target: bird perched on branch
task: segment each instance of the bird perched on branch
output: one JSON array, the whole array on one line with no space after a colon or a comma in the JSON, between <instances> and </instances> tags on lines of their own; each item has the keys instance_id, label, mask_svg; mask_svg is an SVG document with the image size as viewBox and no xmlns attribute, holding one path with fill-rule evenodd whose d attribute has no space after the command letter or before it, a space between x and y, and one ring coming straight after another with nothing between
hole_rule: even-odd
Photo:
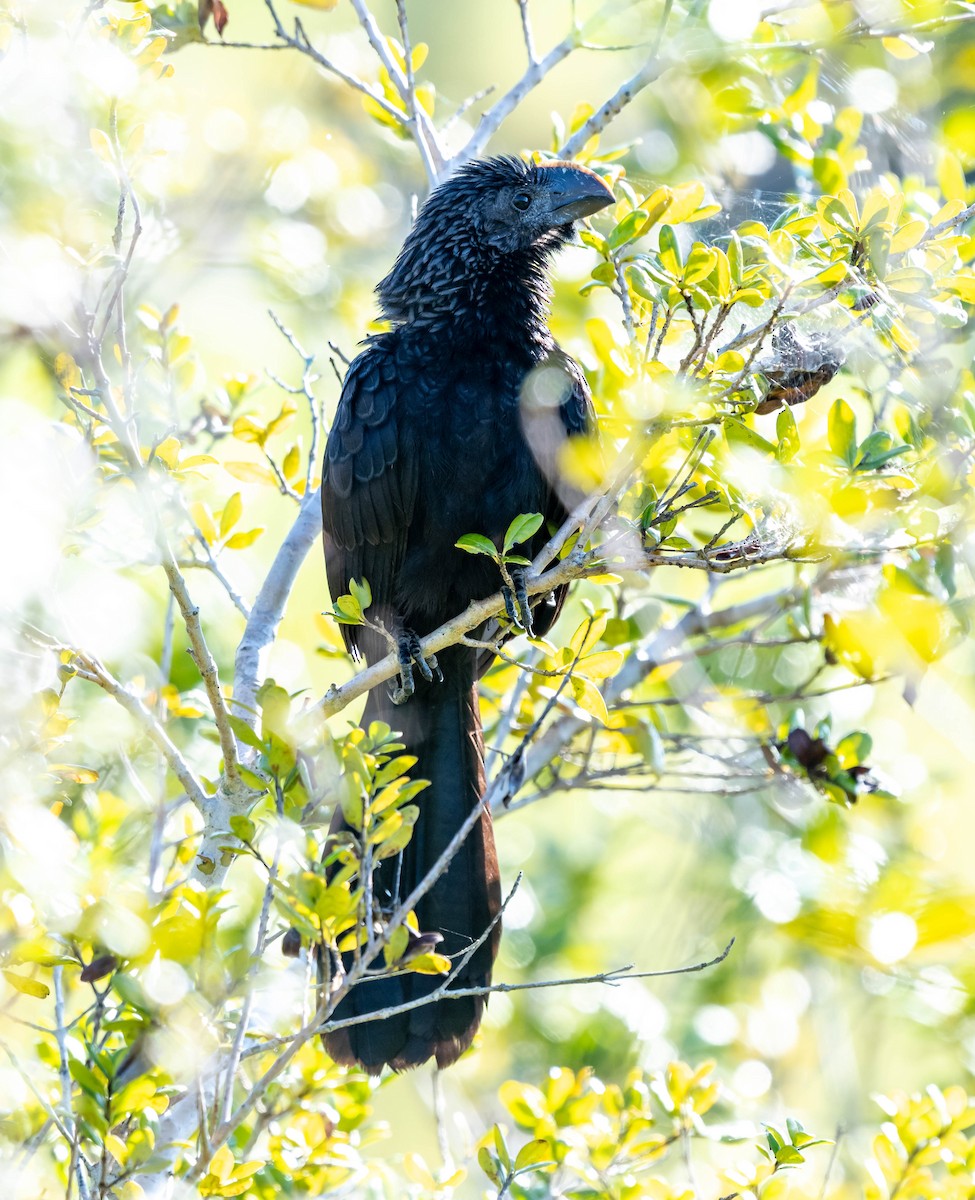
<instances>
[{"instance_id":1,"label":"bird perched on branch","mask_svg":"<svg viewBox=\"0 0 975 1200\"><path fill-rule=\"evenodd\" d=\"M348 370L325 454L322 493L326 565L332 599L349 592L351 580L367 581L372 591L371 624L385 626L397 648L401 677L390 693L382 685L369 693L362 725L379 720L400 731L409 753L418 758L412 777L427 779L411 841L399 856L378 863L371 892L379 912L388 916L419 884L485 793L483 747L476 682L491 656L457 645L425 661L418 641L469 605L498 591L501 573L491 557L465 553L454 544L466 533L485 534L499 547L508 524L519 514L541 513L551 527L565 520L568 495L558 477L559 448L569 436L587 431L591 415L589 390L580 367L559 349L547 327L549 258L572 237L573 222L614 202L611 190L594 172L570 163L532 164L506 157L468 163L425 201L392 269L376 290L390 330L371 338ZM334 1059L378 1073L385 1064L402 1071L434 1058L440 1067L451 1064L470 1045L481 1019L482 996L422 1002L443 979L405 971L384 979L365 979L352 988L333 1015L337 1020L415 1001L413 1010L326 1033L325 1043ZM487 810L416 909L421 934L440 934L439 950L457 964L480 937L485 940L450 979L455 989L487 986L499 941L500 888L491 817ZM508 597L509 613L521 627L544 634L557 614L565 588L548 604L529 605L523 570L515 571ZM390 643L376 627L342 625L349 650L374 662L388 654ZM533 557L548 538L544 525L523 550ZM331 832L348 830L339 811Z\"/></svg>"}]
</instances>

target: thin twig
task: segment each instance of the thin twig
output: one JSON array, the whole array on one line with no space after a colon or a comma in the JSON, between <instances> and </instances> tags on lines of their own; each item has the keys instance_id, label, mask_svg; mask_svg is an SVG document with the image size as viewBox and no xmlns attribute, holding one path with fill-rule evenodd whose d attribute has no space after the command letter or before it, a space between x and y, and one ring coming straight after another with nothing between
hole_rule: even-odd
<instances>
[{"instance_id":1,"label":"thin twig","mask_svg":"<svg viewBox=\"0 0 975 1200\"><path fill-rule=\"evenodd\" d=\"M351 5L369 42L407 107L408 118L401 122L413 130L413 136L425 168L429 182L434 185L444 176L445 158L435 129L429 116L417 100L415 86L411 88L404 73L401 69L365 0L350 0ZM405 27L405 10L402 11L401 30ZM398 14L404 0L397 0Z\"/></svg>"},{"instance_id":2,"label":"thin twig","mask_svg":"<svg viewBox=\"0 0 975 1200\"><path fill-rule=\"evenodd\" d=\"M634 99L636 95L656 79L672 65L668 59L653 54L633 76L628 80L586 121L579 127L561 147L558 153L560 158L571 158L582 150L591 138L597 134Z\"/></svg>"},{"instance_id":3,"label":"thin twig","mask_svg":"<svg viewBox=\"0 0 975 1200\"><path fill-rule=\"evenodd\" d=\"M222 1110L222 1117L225 1124L232 1116L234 1084L253 1005L253 986L249 986L237 1026L227 1068ZM280 841L276 839L274 853L265 888L249 975L261 964L264 952L271 906L278 875L281 848Z\"/></svg>"},{"instance_id":4,"label":"thin twig","mask_svg":"<svg viewBox=\"0 0 975 1200\"><path fill-rule=\"evenodd\" d=\"M184 578L168 547L161 563L171 591L179 608L190 644L189 652L201 676L217 729L224 762L224 775L233 788L241 783L237 742L229 721L229 711L221 687L217 665L210 651L203 633L199 609L192 601Z\"/></svg>"},{"instance_id":5,"label":"thin twig","mask_svg":"<svg viewBox=\"0 0 975 1200\"><path fill-rule=\"evenodd\" d=\"M409 1002L332 1022L326 1022L311 1030L312 1034L328 1032L394 1016L440 1001L505 993L594 984L617 986L624 981L668 977L701 972L718 965L727 959L736 941L734 936L719 954L709 959L682 967L636 972L631 964L586 976L578 976L518 983L501 983L457 989L449 988L449 980L432 992ZM267 1039L245 1051L244 1057L260 1054L284 1044L291 1045L294 1039L287 1037ZM307 1025L293 1037L302 1036Z\"/></svg>"},{"instance_id":6,"label":"thin twig","mask_svg":"<svg viewBox=\"0 0 975 1200\"><path fill-rule=\"evenodd\" d=\"M537 61L529 10L529 0L518 0L523 39L529 64L531 66L535 65Z\"/></svg>"},{"instance_id":7,"label":"thin twig","mask_svg":"<svg viewBox=\"0 0 975 1200\"><path fill-rule=\"evenodd\" d=\"M44 648L60 653L67 651L71 656L70 664L79 677L95 684L112 697L135 718L146 734L162 753L167 763L193 803L203 812L207 807L208 799L187 763L156 718L137 695L130 692L93 656L76 647L70 646L28 625L24 631L28 638Z\"/></svg>"},{"instance_id":8,"label":"thin twig","mask_svg":"<svg viewBox=\"0 0 975 1200\"><path fill-rule=\"evenodd\" d=\"M4 1041L0 1039L0 1047L8 1057L14 1069L23 1080L45 1113L48 1119L69 1146L74 1140L74 1134L64 1123L48 1100L34 1084L30 1076L18 1060L12 1049Z\"/></svg>"},{"instance_id":9,"label":"thin twig","mask_svg":"<svg viewBox=\"0 0 975 1200\"><path fill-rule=\"evenodd\" d=\"M63 965L57 965L53 968L52 977L55 999L55 1036L58 1048L62 1117L63 1124L69 1135L71 1154L68 1193L70 1197L70 1177L75 1176L81 1200L88 1200L89 1194L87 1168L78 1145L78 1131L72 1106L72 1088L67 1047L67 1037L64 1014Z\"/></svg>"},{"instance_id":10,"label":"thin twig","mask_svg":"<svg viewBox=\"0 0 975 1200\"><path fill-rule=\"evenodd\" d=\"M551 980L539 980L520 983L503 983L456 989L449 989L447 984L443 984L431 994L406 1003L328 1023L323 1026L322 1032L328 1032L360 1024L372 1020L385 1019L433 1002L470 997L485 996L495 993L511 993L519 991L532 991L547 988L594 984L618 986L621 981L666 977L700 972L722 963L729 955L736 941L733 937L719 954L707 960L683 967L637 972L633 970L631 964L586 976L569 977Z\"/></svg>"},{"instance_id":11,"label":"thin twig","mask_svg":"<svg viewBox=\"0 0 975 1200\"><path fill-rule=\"evenodd\" d=\"M308 57L324 70L340 79L349 86L370 98L390 117L405 126L407 122L405 113L387 100L380 89L369 84L342 68L316 48L310 41L300 21L295 20L295 34L289 34L276 11L274 0L264 0L275 27L275 34L281 41L276 44L268 44L214 40L206 43L213 47L236 48L265 50L270 49L294 49Z\"/></svg>"},{"instance_id":12,"label":"thin twig","mask_svg":"<svg viewBox=\"0 0 975 1200\"><path fill-rule=\"evenodd\" d=\"M490 140L504 122L534 88L562 61L571 54L578 44L578 35L574 29L540 60L531 63L519 80L487 110L481 115L478 124L464 148L450 163L454 166L481 155Z\"/></svg>"}]
</instances>

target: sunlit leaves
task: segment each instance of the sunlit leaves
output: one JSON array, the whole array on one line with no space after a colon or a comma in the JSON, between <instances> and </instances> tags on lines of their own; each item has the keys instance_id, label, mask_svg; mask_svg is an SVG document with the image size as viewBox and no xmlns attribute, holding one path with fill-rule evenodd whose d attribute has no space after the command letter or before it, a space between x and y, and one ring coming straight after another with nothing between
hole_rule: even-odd
<instances>
[{"instance_id":1,"label":"sunlit leaves","mask_svg":"<svg viewBox=\"0 0 975 1200\"><path fill-rule=\"evenodd\" d=\"M505 532L502 544L502 553L506 553L514 547L530 540L543 524L543 517L539 512L531 514L521 514L513 519Z\"/></svg>"},{"instance_id":2,"label":"sunlit leaves","mask_svg":"<svg viewBox=\"0 0 975 1200\"><path fill-rule=\"evenodd\" d=\"M3 970L2 974L5 980L14 991L22 995L39 999L45 999L50 993L50 987L42 982L12 971Z\"/></svg>"},{"instance_id":3,"label":"sunlit leaves","mask_svg":"<svg viewBox=\"0 0 975 1200\"><path fill-rule=\"evenodd\" d=\"M829 420L829 445L834 454L852 466L854 461L856 449L856 423L854 414L847 403L842 400L837 400L830 411Z\"/></svg>"},{"instance_id":4,"label":"sunlit leaves","mask_svg":"<svg viewBox=\"0 0 975 1200\"><path fill-rule=\"evenodd\" d=\"M353 579L350 583L350 593L337 598L330 615L341 624L357 625L363 622L365 611L371 606L372 600L371 589L367 580L357 581Z\"/></svg>"},{"instance_id":5,"label":"sunlit leaves","mask_svg":"<svg viewBox=\"0 0 975 1200\"><path fill-rule=\"evenodd\" d=\"M679 157L672 170L590 138L581 156L617 184L618 205L579 234L597 260L585 304L562 276L553 311L557 336L588 370L599 414L600 439L574 439L559 467L586 492L614 482L633 446L634 477L594 538L615 571L577 586L548 645L535 642L527 684L518 643L486 708L510 717L490 774L547 707L546 728L566 717L584 732L525 791L534 797L578 772L630 771L625 795L600 794L598 855L579 852L578 793L554 822L572 869L550 859L538 822L535 891L547 911L562 880L580 917L511 931L525 978L561 954L589 972L631 917L620 891L589 870L594 857L623 880L626 855L611 837L617 810L636 831L641 817L630 785L654 784L649 820L677 813L682 844L697 830L703 789L750 790L718 800L688 903L707 885L710 913L736 904L763 872L796 886L807 924L786 948L755 901L777 971L832 953L849 960L871 989L897 984L875 1008L898 1013L904 1045L923 1023L953 1046L958 1031L934 981L886 936L913 926L919 951L972 936L971 898L940 884L924 897L915 881L936 876L950 808L948 745L937 768L938 820L913 806L926 789L905 787L898 803L864 787L865 772L919 752L894 724L917 679L964 692L960 653L939 667L969 623L972 385L965 372L975 244L958 219L966 210L970 114L945 106L934 177L853 186L868 144L896 113L864 119L829 75L837 43L855 34L840 6L772 11L724 58L706 22L725 6L708 4L663 88L647 91ZM257 1054L261 1037L287 1037L316 1002L306 973L320 946L360 946L365 930L389 935L376 969L444 972L450 966L408 921L392 931L364 907L363 860L397 854L425 801L414 758L390 735L348 740L343 717L319 754L299 732L307 698L269 680L229 724L266 794L220 829L234 893L212 912L184 882L189 871L208 882L217 864L196 856L201 824L172 778L160 780L150 739L102 716L70 650L39 657L24 657L42 685L7 755L19 775L41 770L44 866L32 902L26 866L4 877L4 1003L28 1050L17 1052L61 1120L52 969L63 968L77 1161L108 1155L135 1172L148 1157L169 1081L115 1075L143 1032L168 1063L184 1041L198 1062L234 1041L246 989L258 980L231 1105L273 1064L281 1043ZM4 200L29 236L42 230L92 269L71 318L38 331L13 324L7 390L64 412L64 439L98 462L96 513L80 505L65 573L131 545L116 511L102 527L102 492L119 494L128 523L158 499L180 561L206 571L210 553L251 604L278 543L278 508L314 484L308 408L267 388L261 347L221 341L252 290L220 300L200 326L201 298L165 258L212 230L189 205L195 191L209 200L235 265L267 220L328 235L328 287L297 314L320 355L326 335L352 346L368 320L369 291L396 251L381 221L365 221L370 196L400 230L413 175L364 150L337 95L324 126L266 88L182 112L153 86L122 88L111 114L100 83L76 121L60 122L53 159L30 131L44 187L24 201L12 177ZM577 1065L611 1055L603 990L588 1006L517 995L487 1036L517 1043L536 1009L554 1070L530 1067L504 1087L505 1121L480 1150L491 1182L515 1200L557 1189L628 1200L635 1195L819 1195L826 1169L803 1132L772 1105L748 1104L774 1126L733 1152L737 1179L721 1187L702 1167L689 1189L682 1146L710 1163L740 1105L736 1079L715 1099L693 1069L589 1075ZM365 1078L329 1065L316 1038L297 1052L222 1150L187 1137L209 1195L458 1189L473 1160L437 1171L412 1153L403 1167L364 1149L381 1134ZM213 725L178 622L170 630L152 545L131 552L140 596L152 604L147 636L108 656L192 765L219 783ZM966 1185L969 1134L955 1119L970 1102L954 1092L891 1100L866 1192L947 1196ZM680 131L748 130L796 166L801 191L824 199L721 222ZM199 4L95 6L89 16L144 84L169 69L162 51L199 38ZM103 346L107 388L79 323L120 260L112 239L123 167L143 205L145 236L124 294L125 344L112 321ZM765 1057L756 991L771 978L753 956L751 976L683 978L665 1037L679 1046L702 995L741 1023L727 1060ZM760 409L783 325L822 332L851 351L833 380L770 416ZM612 681L653 634L682 636L684 618L717 612L731 589L744 605L769 600L761 622L665 645L621 701ZM925 104L943 79L963 79L963 22L943 59L906 34L857 46L855 71L895 55L924 70ZM65 1190L66 1145L33 1094L23 1089L6 1134L33 1164L57 1143L56 1180L30 1194ZM537 516L505 514L462 547L513 562L549 536ZM227 688L238 620L212 578L191 580ZM297 592L280 651L343 642L320 597ZM371 111L401 133L413 119L395 73L407 73L403 50L388 42L392 73L355 65L383 99ZM790 553L725 585L728 538L764 549L779 528ZM104 575L64 616L121 625L129 615ZM302 181L287 212L247 198L284 155ZM611 996L624 1056L651 1008L636 982ZM667 911L666 888L682 886L662 838L652 837L656 872L640 912ZM847 1139L827 1192L860 1188L863 1130ZM908 675L879 689L876 751L861 729L875 714L840 716L891 671ZM269 933L299 958L257 951L256 928L276 855ZM335 600L340 621L376 617L364 579ZM107 417L116 405L146 469L133 472ZM11 512L11 526L45 508L64 480L37 468L42 503ZM423 44L413 58L420 118L432 105ZM797 1059L770 1052L786 1112ZM596 113L595 93L556 134L559 145ZM228 161L242 167L230 204L199 164L222 180ZM327 823L339 808L350 826L321 859ZM353 261L346 252L357 187L364 198ZM308 32L326 55L335 23L326 17ZM773 607L780 588L805 594L786 613ZM667 41L694 14L678 4L670 15ZM520 842L516 819L499 837L503 855ZM237 151L220 134L237 121L247 138ZM799 720L789 695L817 692ZM97 183L90 192L69 171L74 161ZM86 60L81 39L58 71ZM569 1015L591 1041L568 1043ZM692 570L640 566L670 556ZM818 894L836 904L812 924ZM700 428L716 431L700 454L694 449ZM817 51L774 48L808 38ZM279 674L301 674L295 652Z\"/></svg>"},{"instance_id":6,"label":"sunlit leaves","mask_svg":"<svg viewBox=\"0 0 975 1200\"><path fill-rule=\"evenodd\" d=\"M202 1196L229 1197L241 1195L251 1189L253 1176L265 1165L261 1159L236 1163L232 1151L225 1145L216 1151L210 1161L207 1173L200 1181L199 1191Z\"/></svg>"},{"instance_id":7,"label":"sunlit leaves","mask_svg":"<svg viewBox=\"0 0 975 1200\"><path fill-rule=\"evenodd\" d=\"M379 71L379 87L384 103L380 105L374 97L366 95L363 99L363 108L378 123L389 128L404 138L409 136L407 128L411 116L408 105L408 100L398 82L394 80L386 66L382 66ZM418 107L428 116L432 116L435 108L436 94L435 86L430 81L414 82L414 94ZM403 46L394 38L386 38L385 45L399 72L399 79L405 81L407 73L407 66ZM424 43L417 43L412 49L410 69L414 74L420 70L427 58L429 47Z\"/></svg>"},{"instance_id":8,"label":"sunlit leaves","mask_svg":"<svg viewBox=\"0 0 975 1200\"><path fill-rule=\"evenodd\" d=\"M538 1172L542 1179L556 1167L580 1194L598 1193L621 1198L636 1194L689 1200L691 1192L667 1181L665 1160L675 1155L681 1142L687 1155L695 1138L739 1142L750 1141L747 1134L721 1136L720 1126L709 1128L709 1115L722 1093L713 1076L714 1062L705 1062L694 1068L683 1062L670 1062L664 1070L652 1072L631 1071L620 1085L595 1078L591 1071L554 1068L540 1086L508 1080L500 1089L500 1099L518 1129L529 1136L517 1150L510 1135L498 1124L481 1140L477 1163L495 1186L528 1196L517 1177ZM810 1150L829 1143L808 1133L790 1117L784 1134L771 1127L750 1149L750 1161L737 1152L735 1167L729 1159L723 1176L742 1187L757 1186L781 1170L802 1167Z\"/></svg>"}]
</instances>

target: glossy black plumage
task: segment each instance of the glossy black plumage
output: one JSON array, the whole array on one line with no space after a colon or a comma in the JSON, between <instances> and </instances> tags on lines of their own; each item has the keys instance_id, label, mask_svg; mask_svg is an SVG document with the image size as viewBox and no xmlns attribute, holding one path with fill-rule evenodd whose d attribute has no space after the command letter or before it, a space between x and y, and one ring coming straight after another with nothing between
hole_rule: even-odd
<instances>
[{"instance_id":1,"label":"glossy black plumage","mask_svg":"<svg viewBox=\"0 0 975 1200\"><path fill-rule=\"evenodd\" d=\"M497 567L487 558L465 554L454 545L465 533L484 533L499 543L510 521L519 513L542 512L552 525L562 522L570 496L558 479L558 450L568 435L585 431L590 421L589 391L580 368L557 348L545 323L548 306L547 259L571 236L571 221L611 202L612 193L594 174L568 164L534 166L512 158L470 163L427 199L392 270L376 290L391 330L372 338L348 370L325 456L322 490L326 565L332 598L348 592L351 579L368 580L375 601L369 615L397 634L408 629L421 637L501 585ZM443 684L422 682L406 705L395 706L382 686L369 693L363 724L379 719L402 731L410 753L419 756L413 776L432 780L419 798L420 816L402 861L384 860L374 875L376 901L388 911L419 882L483 793L483 752L476 692L477 652L457 646L441 656ZM402 1070L434 1057L441 1067L455 1060L474 1037L483 1006L480 1000L458 998L325 1036L332 1056L377 1071L386 1064ZM442 952L456 959L487 928L501 901L490 816L486 815L416 911L421 929L443 934ZM334 1015L370 1012L428 994L441 980L406 973L356 987ZM462 987L488 984L500 933L498 927L455 980ZM350 651L373 660L389 652L385 639L365 628L343 626ZM557 613L563 595L535 610L536 631L545 632ZM528 551L539 550L547 537L544 526Z\"/></svg>"}]
</instances>

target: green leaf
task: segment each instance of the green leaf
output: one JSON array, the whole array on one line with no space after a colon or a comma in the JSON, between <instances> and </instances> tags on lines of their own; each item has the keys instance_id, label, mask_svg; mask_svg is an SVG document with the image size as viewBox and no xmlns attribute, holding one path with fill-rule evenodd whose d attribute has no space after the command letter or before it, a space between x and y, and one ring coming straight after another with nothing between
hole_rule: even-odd
<instances>
[{"instance_id":1,"label":"green leaf","mask_svg":"<svg viewBox=\"0 0 975 1200\"><path fill-rule=\"evenodd\" d=\"M378 860L393 857L404 849L412 837L413 828L420 809L414 805L406 805L381 822L376 831L370 836L369 841L375 844L374 857Z\"/></svg>"},{"instance_id":2,"label":"green leaf","mask_svg":"<svg viewBox=\"0 0 975 1200\"><path fill-rule=\"evenodd\" d=\"M713 250L697 242L691 250L684 268L683 275L684 283L688 285L699 283L709 276L714 268L717 261L717 256Z\"/></svg>"},{"instance_id":3,"label":"green leaf","mask_svg":"<svg viewBox=\"0 0 975 1200\"><path fill-rule=\"evenodd\" d=\"M68 1066L71 1076L86 1093L97 1099L105 1097L106 1086L87 1065L76 1059L69 1059Z\"/></svg>"},{"instance_id":4,"label":"green leaf","mask_svg":"<svg viewBox=\"0 0 975 1200\"><path fill-rule=\"evenodd\" d=\"M464 535L455 543L456 547L472 554L484 554L497 559L497 548L493 542L484 535L471 533Z\"/></svg>"},{"instance_id":5,"label":"green leaf","mask_svg":"<svg viewBox=\"0 0 975 1200\"><path fill-rule=\"evenodd\" d=\"M776 457L781 462L790 461L800 449L800 440L794 416L790 408L786 407L779 412L776 422L776 431L778 442L776 449Z\"/></svg>"},{"instance_id":6,"label":"green leaf","mask_svg":"<svg viewBox=\"0 0 975 1200\"><path fill-rule=\"evenodd\" d=\"M361 583L354 579L350 579L350 593L358 604L361 613L372 605L372 595L370 586L367 580L363 579Z\"/></svg>"},{"instance_id":7,"label":"green leaf","mask_svg":"<svg viewBox=\"0 0 975 1200\"><path fill-rule=\"evenodd\" d=\"M552 1157L552 1152L548 1140L539 1138L528 1142L519 1150L514 1163L514 1169L515 1173L536 1168L543 1165L556 1165Z\"/></svg>"},{"instance_id":8,"label":"green leaf","mask_svg":"<svg viewBox=\"0 0 975 1200\"><path fill-rule=\"evenodd\" d=\"M264 750L264 744L256 732L242 719L236 716L228 714L228 723L239 741L256 749Z\"/></svg>"},{"instance_id":9,"label":"green leaf","mask_svg":"<svg viewBox=\"0 0 975 1200\"><path fill-rule=\"evenodd\" d=\"M502 1180L502 1176L497 1161L490 1151L488 1147L483 1146L478 1150L477 1161L481 1169L493 1184L500 1187Z\"/></svg>"},{"instance_id":10,"label":"green leaf","mask_svg":"<svg viewBox=\"0 0 975 1200\"><path fill-rule=\"evenodd\" d=\"M911 447L905 444L893 445L891 436L883 431L874 431L861 444L858 451L855 464L858 470L867 471L877 470L894 458L909 452Z\"/></svg>"},{"instance_id":11,"label":"green leaf","mask_svg":"<svg viewBox=\"0 0 975 1200\"><path fill-rule=\"evenodd\" d=\"M445 975L449 973L453 964L450 958L446 956L433 951L428 951L412 960L409 965L411 970L417 973L427 975Z\"/></svg>"},{"instance_id":12,"label":"green leaf","mask_svg":"<svg viewBox=\"0 0 975 1200\"><path fill-rule=\"evenodd\" d=\"M363 619L362 609L358 601L352 596L347 594L338 598L333 608L332 617L341 623L350 624L361 624Z\"/></svg>"},{"instance_id":13,"label":"green leaf","mask_svg":"<svg viewBox=\"0 0 975 1200\"><path fill-rule=\"evenodd\" d=\"M46 998L50 993L50 988L46 985L39 981L19 975L11 971L4 970L3 975L6 980L15 990L21 994L40 999Z\"/></svg>"},{"instance_id":14,"label":"green leaf","mask_svg":"<svg viewBox=\"0 0 975 1200\"><path fill-rule=\"evenodd\" d=\"M781 1167L797 1166L803 1164L805 1160L802 1154L793 1145L784 1145L775 1151L775 1160L777 1165Z\"/></svg>"},{"instance_id":15,"label":"green leaf","mask_svg":"<svg viewBox=\"0 0 975 1200\"><path fill-rule=\"evenodd\" d=\"M872 749L872 738L865 732L857 731L842 738L836 746L835 753L837 758L844 769L854 766L864 764L870 756Z\"/></svg>"},{"instance_id":16,"label":"green leaf","mask_svg":"<svg viewBox=\"0 0 975 1200\"><path fill-rule=\"evenodd\" d=\"M244 843L252 843L256 833L256 827L254 821L247 817L238 814L230 817L229 823L231 831Z\"/></svg>"},{"instance_id":17,"label":"green leaf","mask_svg":"<svg viewBox=\"0 0 975 1200\"><path fill-rule=\"evenodd\" d=\"M248 547L254 543L261 535L264 531L264 527L256 527L246 531L241 531L230 536L225 543L226 548L232 550L243 549Z\"/></svg>"},{"instance_id":18,"label":"green leaf","mask_svg":"<svg viewBox=\"0 0 975 1200\"><path fill-rule=\"evenodd\" d=\"M243 482L252 483L266 483L276 486L277 481L271 470L261 464L245 461L231 461L223 464L225 470L235 478Z\"/></svg>"},{"instance_id":19,"label":"green leaf","mask_svg":"<svg viewBox=\"0 0 975 1200\"><path fill-rule=\"evenodd\" d=\"M677 237L672 226L667 224L660 227L659 236L659 247L658 256L660 265L667 274L673 278L679 278L682 270L682 258Z\"/></svg>"},{"instance_id":20,"label":"green leaf","mask_svg":"<svg viewBox=\"0 0 975 1200\"><path fill-rule=\"evenodd\" d=\"M503 1133L498 1125L495 1125L493 1129L493 1135L496 1152L501 1163L506 1171L510 1170L511 1166L511 1160L510 1153L506 1144Z\"/></svg>"},{"instance_id":21,"label":"green leaf","mask_svg":"<svg viewBox=\"0 0 975 1200\"><path fill-rule=\"evenodd\" d=\"M344 788L340 800L340 804L345 822L354 830L362 830L364 807L362 794L357 779L346 775Z\"/></svg>"},{"instance_id":22,"label":"green leaf","mask_svg":"<svg viewBox=\"0 0 975 1200\"><path fill-rule=\"evenodd\" d=\"M737 443L773 456L777 448L739 419L734 417L727 417L724 422L724 430L729 444Z\"/></svg>"},{"instance_id":23,"label":"green leaf","mask_svg":"<svg viewBox=\"0 0 975 1200\"><path fill-rule=\"evenodd\" d=\"M543 516L539 513L517 515L509 525L503 540L503 549L505 553L514 546L527 541L536 533L543 523Z\"/></svg>"},{"instance_id":24,"label":"green leaf","mask_svg":"<svg viewBox=\"0 0 975 1200\"><path fill-rule=\"evenodd\" d=\"M400 925L389 935L389 939L383 949L384 960L387 967L391 967L404 955L409 943L409 929L404 925Z\"/></svg>"},{"instance_id":25,"label":"green leaf","mask_svg":"<svg viewBox=\"0 0 975 1200\"><path fill-rule=\"evenodd\" d=\"M242 780L261 792L267 791L267 780L256 772L242 765L238 764L238 771Z\"/></svg>"},{"instance_id":26,"label":"green leaf","mask_svg":"<svg viewBox=\"0 0 975 1200\"><path fill-rule=\"evenodd\" d=\"M733 232L729 240L727 251L728 263L732 281L736 288L742 284L743 256L741 242L737 234Z\"/></svg>"},{"instance_id":27,"label":"green leaf","mask_svg":"<svg viewBox=\"0 0 975 1200\"><path fill-rule=\"evenodd\" d=\"M238 522L243 512L243 505L240 493L236 491L226 502L221 515L219 533L221 538L225 537Z\"/></svg>"},{"instance_id":28,"label":"green leaf","mask_svg":"<svg viewBox=\"0 0 975 1200\"><path fill-rule=\"evenodd\" d=\"M647 211L638 208L631 212L619 222L610 235L608 241L608 246L610 251L616 250L634 240L638 236L640 231L647 223L649 215Z\"/></svg>"},{"instance_id":29,"label":"green leaf","mask_svg":"<svg viewBox=\"0 0 975 1200\"><path fill-rule=\"evenodd\" d=\"M831 451L853 467L856 460L856 421L854 413L845 400L838 399L831 408L828 421L828 438Z\"/></svg>"}]
</instances>

